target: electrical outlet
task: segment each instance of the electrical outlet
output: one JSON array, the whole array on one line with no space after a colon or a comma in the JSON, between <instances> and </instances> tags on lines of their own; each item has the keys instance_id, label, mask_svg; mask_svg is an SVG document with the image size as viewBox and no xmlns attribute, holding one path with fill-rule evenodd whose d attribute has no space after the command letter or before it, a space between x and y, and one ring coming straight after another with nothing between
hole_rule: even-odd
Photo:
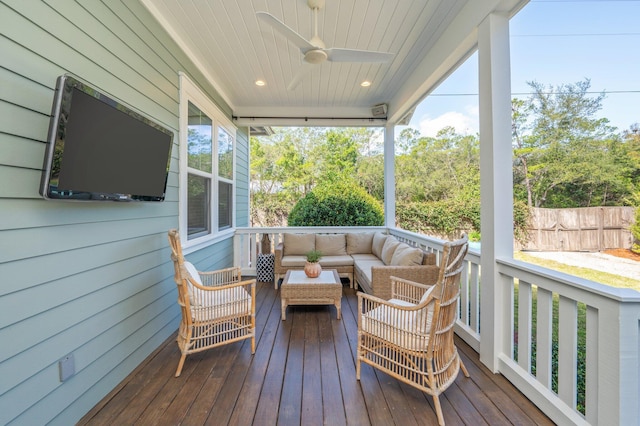
<instances>
[{"instance_id":1,"label":"electrical outlet","mask_svg":"<svg viewBox=\"0 0 640 426\"><path fill-rule=\"evenodd\" d=\"M65 381L75 374L75 365L74 358L73 354L69 354L61 359L59 362L59 371L60 381L63 382Z\"/></svg>"}]
</instances>

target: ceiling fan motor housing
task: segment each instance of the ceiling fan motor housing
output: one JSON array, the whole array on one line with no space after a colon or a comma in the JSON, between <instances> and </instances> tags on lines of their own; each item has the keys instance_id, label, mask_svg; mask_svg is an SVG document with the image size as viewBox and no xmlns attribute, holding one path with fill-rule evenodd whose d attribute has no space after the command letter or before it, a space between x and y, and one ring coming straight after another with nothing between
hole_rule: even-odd
<instances>
[{"instance_id":1,"label":"ceiling fan motor housing","mask_svg":"<svg viewBox=\"0 0 640 426\"><path fill-rule=\"evenodd\" d=\"M304 56L304 60L309 63L312 64L318 64L323 62L327 60L328 56L327 53L320 49L314 49L307 51Z\"/></svg>"}]
</instances>

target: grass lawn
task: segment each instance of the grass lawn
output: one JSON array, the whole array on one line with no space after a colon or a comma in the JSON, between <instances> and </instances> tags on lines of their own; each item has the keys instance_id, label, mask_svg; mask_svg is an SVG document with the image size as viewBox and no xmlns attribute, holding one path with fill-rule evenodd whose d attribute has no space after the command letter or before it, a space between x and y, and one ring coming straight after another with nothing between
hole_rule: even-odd
<instances>
[{"instance_id":1,"label":"grass lawn","mask_svg":"<svg viewBox=\"0 0 640 426\"><path fill-rule=\"evenodd\" d=\"M586 268L568 265L555 261L541 258L522 252L515 252L513 258L540 266L586 279L614 287L623 288L631 288L640 291L640 281L630 278Z\"/></svg>"}]
</instances>

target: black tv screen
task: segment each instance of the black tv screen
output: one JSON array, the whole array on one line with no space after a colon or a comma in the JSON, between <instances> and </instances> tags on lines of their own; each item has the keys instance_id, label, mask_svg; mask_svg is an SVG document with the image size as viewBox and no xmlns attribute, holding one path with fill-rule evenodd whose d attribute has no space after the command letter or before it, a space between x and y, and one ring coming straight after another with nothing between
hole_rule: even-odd
<instances>
[{"instance_id":1,"label":"black tv screen","mask_svg":"<svg viewBox=\"0 0 640 426\"><path fill-rule=\"evenodd\" d=\"M165 196L173 136L173 132L135 111L130 107L72 76L64 75L58 78L42 175L40 193L47 199L114 201L163 201Z\"/></svg>"}]
</instances>

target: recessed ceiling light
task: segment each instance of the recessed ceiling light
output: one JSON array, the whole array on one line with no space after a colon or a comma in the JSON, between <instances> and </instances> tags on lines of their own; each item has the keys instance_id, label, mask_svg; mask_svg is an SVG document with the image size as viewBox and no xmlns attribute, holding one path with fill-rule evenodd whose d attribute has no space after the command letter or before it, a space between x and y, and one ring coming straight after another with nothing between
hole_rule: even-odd
<instances>
[{"instance_id":1,"label":"recessed ceiling light","mask_svg":"<svg viewBox=\"0 0 640 426\"><path fill-rule=\"evenodd\" d=\"M360 82L361 87L369 87L371 84L371 82L367 80Z\"/></svg>"},{"instance_id":2,"label":"recessed ceiling light","mask_svg":"<svg viewBox=\"0 0 640 426\"><path fill-rule=\"evenodd\" d=\"M266 85L266 82L262 80L256 80L255 82L255 86L256 85L261 87Z\"/></svg>"}]
</instances>

